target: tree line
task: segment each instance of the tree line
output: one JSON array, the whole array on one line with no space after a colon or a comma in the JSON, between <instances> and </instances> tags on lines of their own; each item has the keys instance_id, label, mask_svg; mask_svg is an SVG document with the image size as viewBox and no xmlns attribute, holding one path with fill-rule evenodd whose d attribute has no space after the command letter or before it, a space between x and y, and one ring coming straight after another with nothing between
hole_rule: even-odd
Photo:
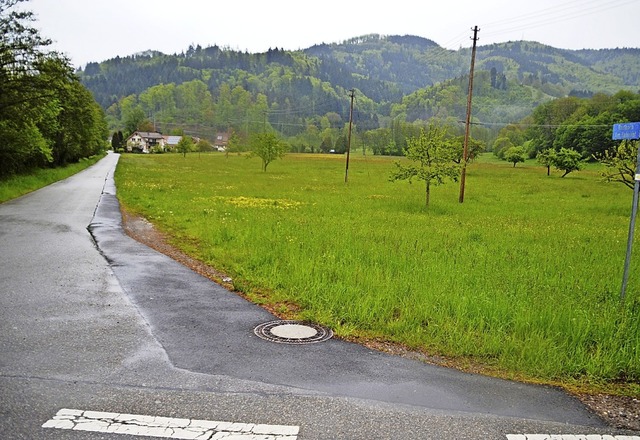
<instances>
[{"instance_id":1,"label":"tree line","mask_svg":"<svg viewBox=\"0 0 640 440\"><path fill-rule=\"evenodd\" d=\"M640 122L640 94L622 90L612 95L601 93L594 94L590 97L569 96L551 101L537 106L532 113L517 124L510 124L502 129L492 147L493 153L498 157L515 165L530 158L547 168L548 176L552 167L563 172L562 177L581 169L584 161L598 161L606 166L602 176L608 181L618 181L633 189L636 164L636 142L612 140L613 124L629 122Z\"/></svg>"},{"instance_id":2,"label":"tree line","mask_svg":"<svg viewBox=\"0 0 640 440\"><path fill-rule=\"evenodd\" d=\"M536 158L540 152L548 150L560 151L562 149L577 151L584 160L594 160L617 146L620 142L612 140L613 125L617 123L640 121L640 94L623 90L611 95L602 93L595 94L589 98L582 98L571 96L557 99L537 106L530 115L524 118L518 124L511 124L503 128L493 144L493 153L502 158L511 147L521 147L527 158Z\"/></svg>"},{"instance_id":3,"label":"tree line","mask_svg":"<svg viewBox=\"0 0 640 440\"><path fill-rule=\"evenodd\" d=\"M35 20L32 12L20 10L16 7L25 0L0 0L0 102L0 178L42 167L61 166L103 152L108 134L108 128L103 110L94 99L90 91L79 81L69 60L61 54L46 49L52 42L41 36L32 24Z\"/></svg>"}]
</instances>

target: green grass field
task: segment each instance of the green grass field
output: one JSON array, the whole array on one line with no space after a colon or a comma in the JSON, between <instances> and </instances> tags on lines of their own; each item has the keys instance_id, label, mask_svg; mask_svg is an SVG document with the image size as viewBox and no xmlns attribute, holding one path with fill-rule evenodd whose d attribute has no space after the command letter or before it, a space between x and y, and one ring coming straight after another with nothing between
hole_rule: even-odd
<instances>
[{"instance_id":1,"label":"green grass field","mask_svg":"<svg viewBox=\"0 0 640 440\"><path fill-rule=\"evenodd\" d=\"M601 183L597 163L564 178L530 162L515 167L486 154L468 168L465 203L458 203L458 183L432 188L430 208L424 208L424 187L421 183L388 182L394 159L351 155L348 184L344 183L345 156L328 155L288 155L270 165L267 173L261 171L259 159L214 154L166 155L122 155L116 174L119 200L129 210L142 215L174 237L177 246L234 278L234 287L261 302L277 304L281 311L331 327L339 336L381 338L429 353L483 366L506 377L590 387L620 385L637 394L640 375L640 251L635 253L625 304L619 300L633 192L620 184Z\"/></svg>"}]
</instances>

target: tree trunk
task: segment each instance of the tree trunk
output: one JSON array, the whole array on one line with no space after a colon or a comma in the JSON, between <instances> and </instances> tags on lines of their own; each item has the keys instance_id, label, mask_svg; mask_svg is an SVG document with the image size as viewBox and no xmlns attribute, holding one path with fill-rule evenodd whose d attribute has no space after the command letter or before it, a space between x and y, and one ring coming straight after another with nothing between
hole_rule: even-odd
<instances>
[{"instance_id":1,"label":"tree trunk","mask_svg":"<svg viewBox=\"0 0 640 440\"><path fill-rule=\"evenodd\" d=\"M426 180L426 189L425 189L426 205L424 206L428 207L429 206L430 198L430 181L428 180Z\"/></svg>"}]
</instances>

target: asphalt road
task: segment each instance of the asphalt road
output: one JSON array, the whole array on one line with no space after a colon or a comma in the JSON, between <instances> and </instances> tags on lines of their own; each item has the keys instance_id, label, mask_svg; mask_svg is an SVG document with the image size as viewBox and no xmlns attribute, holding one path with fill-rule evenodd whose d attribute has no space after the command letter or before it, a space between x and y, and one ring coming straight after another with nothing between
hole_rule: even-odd
<instances>
[{"instance_id":1,"label":"asphalt road","mask_svg":"<svg viewBox=\"0 0 640 440\"><path fill-rule=\"evenodd\" d=\"M576 400L557 389L533 386L472 375L372 351L357 345L336 340L304 345L279 344L263 340L252 333L256 325L276 319L271 314L124 235L112 175L119 156L112 154L81 174L0 206L0 439L126 439L134 436L41 428L62 408L235 422L300 426L298 439L506 439L506 434L531 433L617 434Z\"/></svg>"}]
</instances>

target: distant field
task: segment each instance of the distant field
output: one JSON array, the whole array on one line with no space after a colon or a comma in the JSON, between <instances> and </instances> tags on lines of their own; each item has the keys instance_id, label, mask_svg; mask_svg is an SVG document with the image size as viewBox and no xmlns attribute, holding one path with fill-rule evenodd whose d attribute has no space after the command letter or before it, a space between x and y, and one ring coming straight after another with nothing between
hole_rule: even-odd
<instances>
[{"instance_id":1,"label":"distant field","mask_svg":"<svg viewBox=\"0 0 640 440\"><path fill-rule=\"evenodd\" d=\"M508 377L594 386L616 383L634 384L640 380L640 251L635 252L625 304L620 303L620 289L633 192L621 185L600 183L597 164L561 179L558 172L547 178L545 169L532 162L514 167L487 154L468 168L465 203L458 204L458 183L433 188L430 208L424 208L424 185L387 181L394 159L351 155L348 184L344 183L345 156L325 155L290 155L271 164L264 174L257 159L217 154L170 155L122 155L116 174L119 199L126 208L140 214L175 237L178 245L199 259L231 275L235 287L260 301L279 305L280 311L329 326L341 337L378 337L432 353L478 364Z\"/></svg>"}]
</instances>

